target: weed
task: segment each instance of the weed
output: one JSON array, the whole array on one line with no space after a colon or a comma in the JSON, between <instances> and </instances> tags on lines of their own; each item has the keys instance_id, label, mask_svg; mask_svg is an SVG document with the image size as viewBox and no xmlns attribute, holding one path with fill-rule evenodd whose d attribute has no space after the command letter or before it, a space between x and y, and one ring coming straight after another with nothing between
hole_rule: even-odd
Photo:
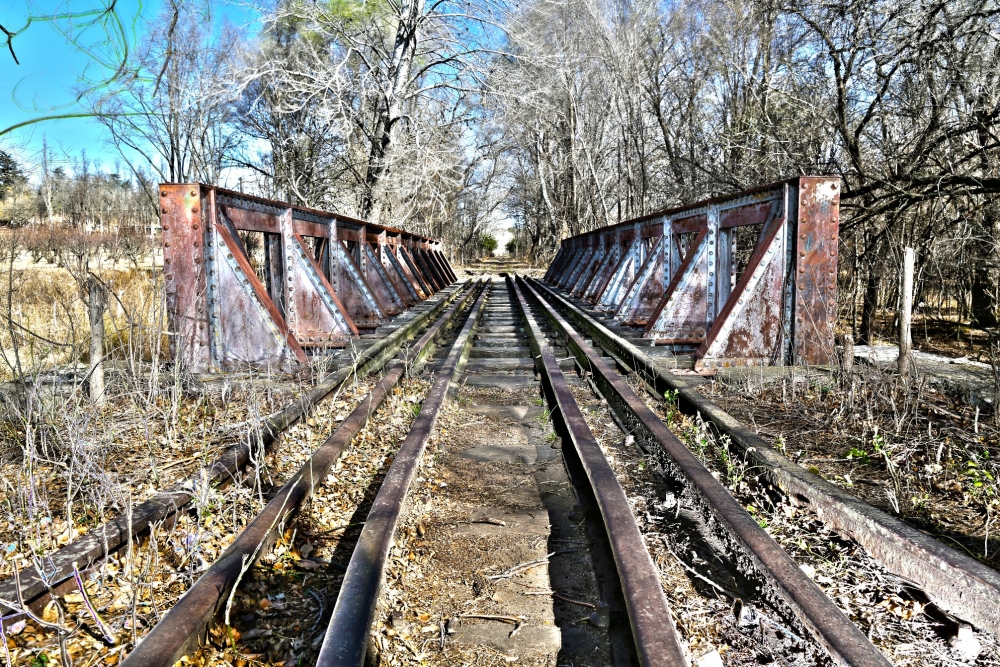
<instances>
[{"instance_id":1,"label":"weed","mask_svg":"<svg viewBox=\"0 0 1000 667\"><path fill-rule=\"evenodd\" d=\"M860 460L862 462L866 464L870 462L870 456L868 452L857 447L853 447L844 453L844 458Z\"/></svg>"},{"instance_id":2,"label":"weed","mask_svg":"<svg viewBox=\"0 0 1000 667\"><path fill-rule=\"evenodd\" d=\"M747 505L747 511L760 527L766 529L769 523L765 515L753 505Z\"/></svg>"},{"instance_id":3,"label":"weed","mask_svg":"<svg viewBox=\"0 0 1000 667\"><path fill-rule=\"evenodd\" d=\"M917 496L911 497L911 503L913 508L917 511L921 511L927 508L929 504L930 500L930 494L925 493L918 497Z\"/></svg>"},{"instance_id":4,"label":"weed","mask_svg":"<svg viewBox=\"0 0 1000 667\"><path fill-rule=\"evenodd\" d=\"M663 393L666 412L666 423L669 428L680 416L679 403L679 390L668 390Z\"/></svg>"},{"instance_id":5,"label":"weed","mask_svg":"<svg viewBox=\"0 0 1000 667\"><path fill-rule=\"evenodd\" d=\"M744 479L744 467L740 461L732 455L730 450L731 440L728 436L722 436L717 448L719 461L723 464L726 478L732 489L737 489Z\"/></svg>"},{"instance_id":6,"label":"weed","mask_svg":"<svg viewBox=\"0 0 1000 667\"><path fill-rule=\"evenodd\" d=\"M973 489L972 494L974 496L985 497L996 494L996 487L992 484L994 477L991 472L981 467L976 461L968 460L965 467L964 473L971 480Z\"/></svg>"},{"instance_id":7,"label":"weed","mask_svg":"<svg viewBox=\"0 0 1000 667\"><path fill-rule=\"evenodd\" d=\"M884 437L878 432L878 428L876 426L871 442L874 451L878 454L885 454L886 450L886 443Z\"/></svg>"}]
</instances>

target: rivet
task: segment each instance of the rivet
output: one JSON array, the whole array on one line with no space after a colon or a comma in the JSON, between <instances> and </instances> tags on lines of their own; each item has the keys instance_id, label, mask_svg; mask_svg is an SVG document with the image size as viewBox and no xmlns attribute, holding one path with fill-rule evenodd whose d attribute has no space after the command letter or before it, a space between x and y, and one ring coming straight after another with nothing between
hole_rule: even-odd
<instances>
[{"instance_id":1,"label":"rivet","mask_svg":"<svg viewBox=\"0 0 1000 667\"><path fill-rule=\"evenodd\" d=\"M170 243L168 241L164 241L163 245L164 245L165 248L170 246Z\"/></svg>"},{"instance_id":2,"label":"rivet","mask_svg":"<svg viewBox=\"0 0 1000 667\"><path fill-rule=\"evenodd\" d=\"M196 222L193 226L194 231L199 229L199 226Z\"/></svg>"},{"instance_id":3,"label":"rivet","mask_svg":"<svg viewBox=\"0 0 1000 667\"><path fill-rule=\"evenodd\" d=\"M190 192L190 196L192 196L192 197L197 195L197 191L195 190L191 190Z\"/></svg>"},{"instance_id":4,"label":"rivet","mask_svg":"<svg viewBox=\"0 0 1000 667\"><path fill-rule=\"evenodd\" d=\"M172 260L168 257L165 257L164 260L165 263L170 263L171 261Z\"/></svg>"},{"instance_id":5,"label":"rivet","mask_svg":"<svg viewBox=\"0 0 1000 667\"><path fill-rule=\"evenodd\" d=\"M168 212L169 208L161 204L161 214L164 214Z\"/></svg>"},{"instance_id":6,"label":"rivet","mask_svg":"<svg viewBox=\"0 0 1000 667\"><path fill-rule=\"evenodd\" d=\"M199 257L200 258L195 258L195 264L201 264L201 258Z\"/></svg>"},{"instance_id":7,"label":"rivet","mask_svg":"<svg viewBox=\"0 0 1000 667\"><path fill-rule=\"evenodd\" d=\"M160 196L165 198L167 195L167 193L163 191L161 191L160 194Z\"/></svg>"},{"instance_id":8,"label":"rivet","mask_svg":"<svg viewBox=\"0 0 1000 667\"><path fill-rule=\"evenodd\" d=\"M199 207L195 206L191 208L193 214L198 212L198 208Z\"/></svg>"}]
</instances>

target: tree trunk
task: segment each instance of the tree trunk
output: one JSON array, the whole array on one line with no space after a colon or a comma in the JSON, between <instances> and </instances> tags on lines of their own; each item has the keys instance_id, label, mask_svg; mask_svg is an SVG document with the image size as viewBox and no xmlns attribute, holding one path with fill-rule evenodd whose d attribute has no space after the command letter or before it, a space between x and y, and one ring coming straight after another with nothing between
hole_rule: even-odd
<instances>
[{"instance_id":1,"label":"tree trunk","mask_svg":"<svg viewBox=\"0 0 1000 667\"><path fill-rule=\"evenodd\" d=\"M41 194L46 210L48 223L51 225L53 221L53 201L52 178L49 168L48 159L48 149L46 140L43 136L42 174L42 183Z\"/></svg>"},{"instance_id":2,"label":"tree trunk","mask_svg":"<svg viewBox=\"0 0 1000 667\"><path fill-rule=\"evenodd\" d=\"M92 404L102 407L106 402L103 368L105 333L103 318L106 307L106 299L103 285L96 278L90 278L88 288L88 311L91 338L90 343L89 393Z\"/></svg>"},{"instance_id":3,"label":"tree trunk","mask_svg":"<svg viewBox=\"0 0 1000 667\"><path fill-rule=\"evenodd\" d=\"M843 348L842 359L842 368L844 376L848 378L850 377L853 371L854 360L854 341L852 335L848 333L843 335L841 339Z\"/></svg>"},{"instance_id":4,"label":"tree trunk","mask_svg":"<svg viewBox=\"0 0 1000 667\"><path fill-rule=\"evenodd\" d=\"M983 206L983 223L979 237L973 241L973 258L971 296L971 311L974 325L981 328L997 327L1000 322L1000 270L1000 252L998 252L998 241L1000 241L1000 212L997 204L991 203Z\"/></svg>"},{"instance_id":5,"label":"tree trunk","mask_svg":"<svg viewBox=\"0 0 1000 667\"><path fill-rule=\"evenodd\" d=\"M867 282L864 298L862 313L862 319L858 342L862 345L871 345L874 327L877 308L879 285L879 276L875 271L874 267L869 267Z\"/></svg>"},{"instance_id":6,"label":"tree trunk","mask_svg":"<svg viewBox=\"0 0 1000 667\"><path fill-rule=\"evenodd\" d=\"M913 298L914 264L914 249L908 246L904 251L904 259L900 289L899 326L899 345L898 368L900 376L906 380L911 377L912 357L911 323Z\"/></svg>"},{"instance_id":7,"label":"tree trunk","mask_svg":"<svg viewBox=\"0 0 1000 667\"><path fill-rule=\"evenodd\" d=\"M391 82L384 101L384 114L378 123L369 154L365 188L360 207L360 217L377 223L381 213L384 186L383 181L387 171L389 152L394 141L399 121L403 114L403 106L410 83L410 73L418 41L418 29L425 10L425 0L410 0L409 5L404 5L401 9L389 71Z\"/></svg>"}]
</instances>

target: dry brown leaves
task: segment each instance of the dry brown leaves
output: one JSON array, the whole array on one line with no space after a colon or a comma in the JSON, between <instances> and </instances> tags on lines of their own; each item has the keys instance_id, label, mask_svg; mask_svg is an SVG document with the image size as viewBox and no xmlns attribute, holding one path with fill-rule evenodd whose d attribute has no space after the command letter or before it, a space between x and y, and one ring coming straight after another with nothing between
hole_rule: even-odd
<instances>
[{"instance_id":1,"label":"dry brown leaves","mask_svg":"<svg viewBox=\"0 0 1000 667\"><path fill-rule=\"evenodd\" d=\"M31 621L7 640L12 664L32 664L47 659L54 664L71 660L76 664L116 664L219 555L281 485L370 390L373 381L357 382L320 402L306 418L287 430L263 460L249 467L244 478L222 490L203 484L191 486L195 496L192 513L183 515L171 526L153 526L150 538L131 546L124 554L107 559L85 574L89 598L101 621L97 621L79 594L65 595L48 609L59 628L44 628ZM248 414L249 408L228 405L229 414ZM21 555L22 568L32 562ZM193 414L190 423L197 424ZM207 462L200 458L196 465ZM101 632L102 623L108 632Z\"/></svg>"},{"instance_id":2,"label":"dry brown leaves","mask_svg":"<svg viewBox=\"0 0 1000 667\"><path fill-rule=\"evenodd\" d=\"M352 445L284 533L272 553L265 556L248 572L236 593L230 615L232 627L215 627L211 635L212 645L187 659L185 664L208 665L257 665L280 666L314 663L340 586L342 577L373 500L392 461L393 454L406 435L429 384L421 379L413 378L402 383L354 440ZM334 415L341 420L350 412L345 409Z\"/></svg>"}]
</instances>

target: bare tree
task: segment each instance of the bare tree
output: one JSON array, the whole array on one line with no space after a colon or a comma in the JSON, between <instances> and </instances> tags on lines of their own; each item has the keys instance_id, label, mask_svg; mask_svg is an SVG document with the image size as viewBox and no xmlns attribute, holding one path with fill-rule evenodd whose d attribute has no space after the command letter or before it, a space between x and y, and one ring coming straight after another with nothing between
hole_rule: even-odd
<instances>
[{"instance_id":1,"label":"bare tree","mask_svg":"<svg viewBox=\"0 0 1000 667\"><path fill-rule=\"evenodd\" d=\"M216 36L209 6L200 7L197 0L168 0L142 48L135 54L131 77L121 81L113 91L92 98L94 110L108 129L112 142L127 161L132 153L141 155L163 182L199 181L217 183L238 145L237 135L231 123L233 110L230 89L223 84L230 62L233 44L240 39L234 28L225 24Z\"/></svg>"},{"instance_id":2,"label":"bare tree","mask_svg":"<svg viewBox=\"0 0 1000 667\"><path fill-rule=\"evenodd\" d=\"M468 132L478 121L478 84L497 33L497 15L509 9L501 4L414 0L410 2L334 7L293 3L279 4L264 35L259 56L235 80L244 94L238 109L250 136L268 141L270 152L257 161L260 173L273 179L275 189L299 201L324 204L358 216L397 224L414 210L408 199L428 186L448 190L462 181L468 146L477 144Z\"/></svg>"}]
</instances>

